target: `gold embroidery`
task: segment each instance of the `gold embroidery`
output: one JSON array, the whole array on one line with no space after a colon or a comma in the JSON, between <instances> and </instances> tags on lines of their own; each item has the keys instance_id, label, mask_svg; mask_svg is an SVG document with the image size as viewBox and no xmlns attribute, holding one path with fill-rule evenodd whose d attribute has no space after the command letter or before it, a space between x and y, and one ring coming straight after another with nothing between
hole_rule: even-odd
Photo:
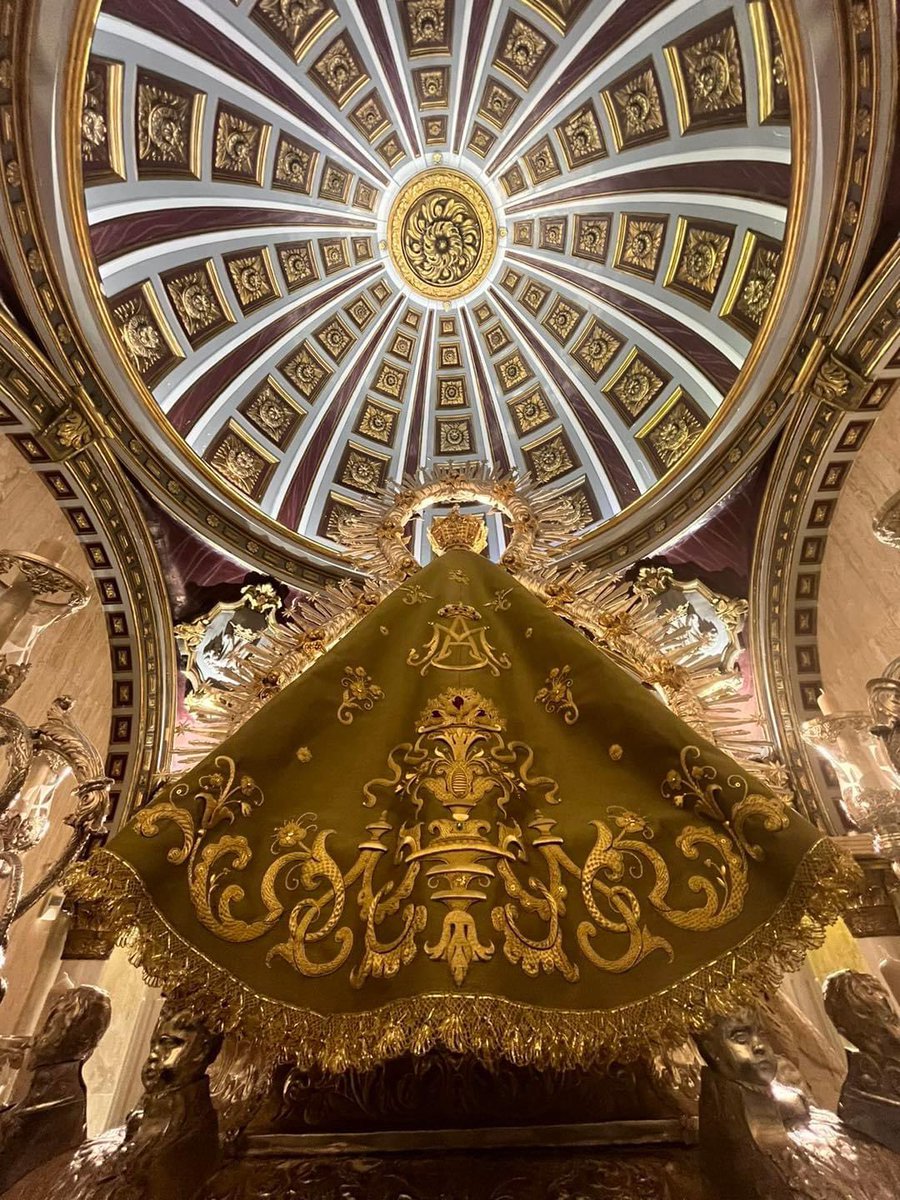
<instances>
[{"instance_id":1,"label":"gold embroidery","mask_svg":"<svg viewBox=\"0 0 900 1200\"><path fill-rule=\"evenodd\" d=\"M495 591L493 600L487 602L486 607L499 611L508 611L511 607L511 601L507 598L511 595L512 589L499 589Z\"/></svg>"},{"instance_id":2,"label":"gold embroidery","mask_svg":"<svg viewBox=\"0 0 900 1200\"><path fill-rule=\"evenodd\" d=\"M298 761L305 764L312 760L312 754L308 747L302 746L296 750L296 757Z\"/></svg>"},{"instance_id":3,"label":"gold embroidery","mask_svg":"<svg viewBox=\"0 0 900 1200\"><path fill-rule=\"evenodd\" d=\"M134 829L148 839L174 824L182 841L168 851L169 862L187 868L189 896L200 923L220 939L237 944L261 938L286 916L288 895L295 902L287 916L288 939L270 948L265 962L281 959L306 978L337 972L358 951L348 979L354 987L395 974L422 950L434 961L444 962L458 987L474 966L493 957L496 946L481 937L476 906L497 897L489 917L507 959L530 976L555 971L573 983L581 974L562 935L569 876L585 912L574 935L583 960L598 970L622 974L656 951L675 956L669 941L646 925L645 907L675 928L699 934L720 928L741 914L749 886L749 862L765 858L755 830L775 834L789 827L787 808L783 800L752 793L743 775L729 775L724 787L697 747L687 746L661 784L661 796L704 823L685 823L673 840L682 858L703 865L681 885L701 902L683 910L669 903L670 869L647 818L621 807L607 807L604 820L595 820L596 840L582 867L570 857L555 822L540 807L561 803L558 784L552 777L532 774L534 751L526 743L506 737L506 724L493 702L471 689L447 690L430 701L416 723L415 740L396 745L388 757L388 775L370 780L363 788L363 805L385 809L368 827L354 863L344 871L327 848L334 830L320 829L314 812L290 818L274 831L271 862L259 883L260 909L252 921L233 915L248 899L236 877L254 857L247 839L232 827L265 801L252 776L238 773L234 760L221 754L194 794L184 782L135 818ZM381 695L362 668L346 669L347 707L370 707ZM362 930L342 925L351 888L355 891ZM435 940L420 939L436 903L445 909ZM396 831L387 814L398 805L414 812ZM420 872L429 885L423 893L414 894ZM382 941L378 929L388 920L390 935ZM725 785L738 800L725 804ZM557 683L569 668L557 668Z\"/></svg>"},{"instance_id":4,"label":"gold embroidery","mask_svg":"<svg viewBox=\"0 0 900 1200\"><path fill-rule=\"evenodd\" d=\"M466 585L470 582L469 577L461 570L454 570L449 577L453 581Z\"/></svg>"},{"instance_id":5,"label":"gold embroidery","mask_svg":"<svg viewBox=\"0 0 900 1200\"><path fill-rule=\"evenodd\" d=\"M362 666L353 668L348 666L341 680L343 690L342 701L337 711L338 720L344 724L352 724L354 717L354 710L369 711L373 708L375 703L383 698L384 692L371 678Z\"/></svg>"},{"instance_id":6,"label":"gold embroidery","mask_svg":"<svg viewBox=\"0 0 900 1200\"><path fill-rule=\"evenodd\" d=\"M547 713L561 713L566 724L572 725L577 721L580 714L573 696L569 665L551 668L544 684L535 695L535 703L542 703Z\"/></svg>"},{"instance_id":7,"label":"gold embroidery","mask_svg":"<svg viewBox=\"0 0 900 1200\"><path fill-rule=\"evenodd\" d=\"M427 879L435 886L430 898L448 907L437 943L423 946L429 958L447 963L455 983L462 984L472 963L486 961L494 954L494 945L479 941L475 919L469 910L475 903L488 900L487 887L499 872L512 899L521 890L508 865L524 852L519 824L507 816L508 805L531 789L540 788L545 803L558 803L557 786L551 778L530 776L534 753L525 743L504 740L505 723L493 703L471 689L444 692L429 704L418 721L416 743L397 746L389 757L392 776L371 781L364 790L366 803L373 806L382 795L398 794L414 807L417 818L429 800L437 802L447 814L424 824L405 826L400 846L408 863L425 865ZM502 815L496 826L496 843L489 840L492 822L472 815L473 809L491 803ZM432 837L422 843L423 826ZM506 927L494 918L495 929Z\"/></svg>"},{"instance_id":8,"label":"gold embroidery","mask_svg":"<svg viewBox=\"0 0 900 1200\"><path fill-rule=\"evenodd\" d=\"M401 1053L423 1053L436 1045L492 1062L502 1056L543 1068L577 1068L629 1059L645 1051L648 1039L685 1037L702 1025L711 1006L724 1012L757 1001L764 992L774 990L785 972L798 969L862 884L858 871L830 838L822 837L803 856L782 905L732 952L687 974L673 987L608 1011L537 1007L470 990L458 995L417 995L396 1000L374 1011L326 1013L272 1001L195 951L158 913L135 869L107 849L97 850L88 863L72 868L65 882L68 893L94 903L103 914L104 926L131 947L148 980L162 983L166 994L184 999L213 1025L226 1019L252 1031L263 1052L273 1056L288 1053L306 1068L340 1073L350 1065L365 1070Z\"/></svg>"},{"instance_id":9,"label":"gold embroidery","mask_svg":"<svg viewBox=\"0 0 900 1200\"><path fill-rule=\"evenodd\" d=\"M478 624L482 619L481 612L466 604L450 604L440 607L438 614L444 621L431 622L433 633L429 642L421 651L411 650L406 659L408 665L418 667L423 677L431 667L443 670L470 671L487 667L494 676L499 676L501 669L508 669L511 665L509 657L492 646L487 637L489 626Z\"/></svg>"},{"instance_id":10,"label":"gold embroidery","mask_svg":"<svg viewBox=\"0 0 900 1200\"><path fill-rule=\"evenodd\" d=\"M403 597L403 602L410 606L428 601L434 597L427 593L417 583L404 586L401 590Z\"/></svg>"},{"instance_id":11,"label":"gold embroidery","mask_svg":"<svg viewBox=\"0 0 900 1200\"><path fill-rule=\"evenodd\" d=\"M244 889L234 882L221 886L232 870L243 870L253 855L245 837L227 834L204 846L207 834L224 823L231 825L239 816L246 816L264 801L263 793L251 776L244 774L238 778L234 759L220 754L214 761L215 770L199 778L200 788L190 799L201 804L198 829L191 814L177 802L189 799L190 788L186 782L174 786L165 798L138 813L133 826L144 837L157 837L162 823L174 824L182 836L182 844L169 850L167 856L170 863L187 866L189 893L198 919L209 931L226 941L243 942L257 939L279 919L283 909L263 880L263 900L268 903L266 917L248 923L233 916L231 908L245 899Z\"/></svg>"},{"instance_id":12,"label":"gold embroidery","mask_svg":"<svg viewBox=\"0 0 900 1200\"><path fill-rule=\"evenodd\" d=\"M618 744L615 743L610 745L609 750L609 756L612 761L620 761L623 755L623 748Z\"/></svg>"}]
</instances>

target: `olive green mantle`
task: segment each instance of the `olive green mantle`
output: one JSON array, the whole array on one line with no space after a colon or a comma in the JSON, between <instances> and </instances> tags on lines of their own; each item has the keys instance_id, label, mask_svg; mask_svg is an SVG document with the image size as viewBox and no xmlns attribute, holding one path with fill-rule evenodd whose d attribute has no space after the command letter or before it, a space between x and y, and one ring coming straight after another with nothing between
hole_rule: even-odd
<instances>
[{"instance_id":1,"label":"olive green mantle","mask_svg":"<svg viewBox=\"0 0 900 1200\"><path fill-rule=\"evenodd\" d=\"M806 821L670 712L657 697L492 562L465 551L452 551L399 588L202 763L155 798L82 872L75 890L106 902L109 918L151 977L225 1026L265 1041L273 1053L336 1070L443 1043L462 1052L565 1065L633 1054L646 1044L696 1028L710 1008L749 1000L799 963L839 913L855 880L855 869Z\"/></svg>"}]
</instances>

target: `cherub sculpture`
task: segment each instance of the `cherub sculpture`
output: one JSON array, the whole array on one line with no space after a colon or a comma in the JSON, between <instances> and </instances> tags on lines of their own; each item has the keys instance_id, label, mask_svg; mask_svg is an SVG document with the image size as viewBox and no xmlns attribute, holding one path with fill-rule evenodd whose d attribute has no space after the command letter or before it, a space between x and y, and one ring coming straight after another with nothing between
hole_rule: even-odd
<instances>
[{"instance_id":1,"label":"cherub sculpture","mask_svg":"<svg viewBox=\"0 0 900 1200\"><path fill-rule=\"evenodd\" d=\"M774 1082L779 1064L754 1010L744 1009L716 1019L705 1034L696 1040L706 1063L702 1073L700 1105L700 1138L701 1160L708 1194L718 1200L841 1200L864 1196L869 1200L891 1200L900 1194L900 1156L853 1136L832 1114L809 1106L801 1092Z\"/></svg>"},{"instance_id":2,"label":"cherub sculpture","mask_svg":"<svg viewBox=\"0 0 900 1200\"><path fill-rule=\"evenodd\" d=\"M164 1008L152 1037L150 1052L142 1071L143 1105L130 1116L125 1127L83 1144L49 1194L49 1200L174 1200L190 1200L217 1166L219 1154L218 1122L210 1097L207 1068L217 1055L222 1041L187 1010Z\"/></svg>"},{"instance_id":3,"label":"cherub sculpture","mask_svg":"<svg viewBox=\"0 0 900 1200\"><path fill-rule=\"evenodd\" d=\"M86 1135L86 1092L82 1070L109 1026L111 1011L109 994L98 987L81 985L63 992L53 1004L40 1031L33 1041L25 1065L31 1075L26 1093L21 1100L0 1113L0 1192L4 1192L26 1174L42 1164L80 1145Z\"/></svg>"},{"instance_id":4,"label":"cherub sculpture","mask_svg":"<svg viewBox=\"0 0 900 1200\"><path fill-rule=\"evenodd\" d=\"M823 987L826 1011L840 1034L858 1049L847 1049L848 1073L840 1097L838 1112L844 1123L900 1153L900 1017L885 990L873 976L863 972L843 970L828 976Z\"/></svg>"}]
</instances>

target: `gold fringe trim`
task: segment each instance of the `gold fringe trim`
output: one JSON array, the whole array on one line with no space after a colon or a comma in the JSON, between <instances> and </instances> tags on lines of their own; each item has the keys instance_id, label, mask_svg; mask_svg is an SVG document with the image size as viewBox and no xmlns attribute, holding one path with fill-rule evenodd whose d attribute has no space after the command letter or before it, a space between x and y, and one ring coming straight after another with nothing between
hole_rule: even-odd
<instances>
[{"instance_id":1,"label":"gold fringe trim","mask_svg":"<svg viewBox=\"0 0 900 1200\"><path fill-rule=\"evenodd\" d=\"M199 1014L210 1026L254 1042L271 1062L295 1060L301 1068L340 1072L349 1068L364 1070L404 1053L421 1054L438 1045L490 1062L504 1057L518 1064L560 1069L634 1059L652 1045L679 1042L705 1025L710 1015L757 1002L763 993L775 989L784 974L801 966L808 952L822 943L827 928L839 917L862 884L859 869L829 838L822 838L802 858L787 896L771 918L726 955L650 997L605 1012L538 1008L492 996L438 994L398 1000L371 1012L321 1014L261 996L196 950L165 922L133 868L108 850L97 850L89 861L72 869L65 883L71 895L100 908L99 916L151 984Z\"/></svg>"}]
</instances>

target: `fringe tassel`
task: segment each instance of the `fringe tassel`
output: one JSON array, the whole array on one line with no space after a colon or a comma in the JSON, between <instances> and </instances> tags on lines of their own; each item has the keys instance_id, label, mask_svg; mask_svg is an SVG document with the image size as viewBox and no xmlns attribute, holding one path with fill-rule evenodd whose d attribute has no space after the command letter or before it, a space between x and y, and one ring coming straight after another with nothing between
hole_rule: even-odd
<instances>
[{"instance_id":1,"label":"fringe tassel","mask_svg":"<svg viewBox=\"0 0 900 1200\"><path fill-rule=\"evenodd\" d=\"M423 1053L438 1045L491 1062L503 1057L517 1064L560 1069L631 1060L653 1046L680 1042L707 1023L710 1016L757 1003L762 993L776 989L783 975L801 966L808 952L822 943L827 928L839 917L862 882L857 866L826 837L812 846L799 865L787 897L772 917L727 954L651 997L607 1011L541 1009L493 996L439 994L400 999L372 1012L320 1014L259 995L197 951L164 921L134 869L105 848L71 870L65 882L71 895L99 907L103 921L150 983L201 1016L210 1026L253 1042L272 1062L295 1061L299 1067L337 1073L350 1068L365 1070L397 1055Z\"/></svg>"}]
</instances>

